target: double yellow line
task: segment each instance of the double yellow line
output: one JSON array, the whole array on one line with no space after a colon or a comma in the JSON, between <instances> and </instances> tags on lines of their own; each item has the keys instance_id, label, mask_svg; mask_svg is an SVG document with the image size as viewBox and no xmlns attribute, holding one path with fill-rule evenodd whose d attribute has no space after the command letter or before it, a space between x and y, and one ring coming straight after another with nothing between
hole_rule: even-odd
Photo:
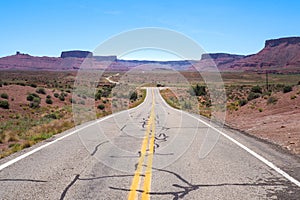
<instances>
[{"instance_id":1,"label":"double yellow line","mask_svg":"<svg viewBox=\"0 0 300 200\"><path fill-rule=\"evenodd\" d=\"M132 182L129 195L128 196L128 200L136 200L137 196L137 191L139 187L141 180L142 171L146 156L147 154L147 165L144 177L142 197L142 200L148 200L150 199L150 195L152 172L152 167L154 150L155 132L155 101L154 92L152 88L152 106L149 119L147 126L145 135L144 139L142 143L141 152L137 167ZM149 139L149 135L150 137L150 142Z\"/></svg>"}]
</instances>

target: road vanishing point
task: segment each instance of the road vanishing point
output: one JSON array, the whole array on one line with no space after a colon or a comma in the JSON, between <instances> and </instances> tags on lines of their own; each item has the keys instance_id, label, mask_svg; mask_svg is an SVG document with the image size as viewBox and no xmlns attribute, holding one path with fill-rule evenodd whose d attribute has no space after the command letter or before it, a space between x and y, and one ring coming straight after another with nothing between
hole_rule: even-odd
<instances>
[{"instance_id":1,"label":"road vanishing point","mask_svg":"<svg viewBox=\"0 0 300 200\"><path fill-rule=\"evenodd\" d=\"M55 136L34 146L0 160L0 199L90 199L102 199L109 200L126 199L131 200L140 199L144 200L153 199L186 199L190 200L211 199L296 199L300 200L300 164L299 157L288 154L273 145L228 128L220 127L203 117L172 108L164 101L157 88L147 88L147 94L143 103L135 108L119 112L91 122L84 124ZM210 151L204 157L203 150L204 145L212 147ZM215 134L217 141L211 140L208 134Z\"/></svg>"}]
</instances>

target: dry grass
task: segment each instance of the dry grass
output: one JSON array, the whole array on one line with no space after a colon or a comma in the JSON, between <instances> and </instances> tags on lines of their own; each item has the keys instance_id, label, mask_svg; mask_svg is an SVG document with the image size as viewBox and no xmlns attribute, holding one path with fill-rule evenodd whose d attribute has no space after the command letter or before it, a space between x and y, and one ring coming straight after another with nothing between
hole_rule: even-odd
<instances>
[{"instance_id":1,"label":"dry grass","mask_svg":"<svg viewBox=\"0 0 300 200\"><path fill-rule=\"evenodd\" d=\"M181 106L180 105L177 97L174 93L173 91L168 88L160 90L160 93L164 100L172 107L177 109L181 109Z\"/></svg>"}]
</instances>

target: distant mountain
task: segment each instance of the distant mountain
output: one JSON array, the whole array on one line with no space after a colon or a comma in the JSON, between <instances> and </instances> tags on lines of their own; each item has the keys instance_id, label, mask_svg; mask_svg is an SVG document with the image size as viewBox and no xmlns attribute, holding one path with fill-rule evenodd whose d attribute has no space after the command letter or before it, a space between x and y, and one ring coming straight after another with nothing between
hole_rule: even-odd
<instances>
[{"instance_id":1,"label":"distant mountain","mask_svg":"<svg viewBox=\"0 0 300 200\"><path fill-rule=\"evenodd\" d=\"M225 63L221 63L217 66L221 69L246 70L264 71L267 70L282 72L300 72L300 37L290 37L288 38L284 38L268 40L265 43L265 47L261 51L256 54L251 55L241 58L233 59L232 62Z\"/></svg>"},{"instance_id":2,"label":"distant mountain","mask_svg":"<svg viewBox=\"0 0 300 200\"><path fill-rule=\"evenodd\" d=\"M225 65L233 62L237 60L239 60L246 57L247 56L241 55L230 54L224 53L210 53L208 54L202 54L201 61L204 62L211 59L214 61L217 66L221 65Z\"/></svg>"},{"instance_id":3,"label":"distant mountain","mask_svg":"<svg viewBox=\"0 0 300 200\"><path fill-rule=\"evenodd\" d=\"M116 56L103 56L93 55L93 52L76 50L72 51L65 51L61 53L61 57L37 57L26 54L22 54L18 52L14 55L0 58L0 70L56 70L78 70L85 58L89 58L89 62L86 62L85 67L92 69L104 69L108 64L109 66L107 70L114 71L127 71L137 66L150 64L160 66L163 68L170 68L176 70L193 70L192 64L197 65L200 69L204 69L213 65L217 65L220 71L234 70L253 71L259 72L267 70L276 73L300 73L300 37L287 37L289 38L284 38L268 40L265 42L265 46L261 51L256 54L246 56L222 53L217 53L203 54L200 61L190 61L186 60L180 61L151 61L129 60L118 60Z\"/></svg>"},{"instance_id":4,"label":"distant mountain","mask_svg":"<svg viewBox=\"0 0 300 200\"><path fill-rule=\"evenodd\" d=\"M75 50L76 51L65 51L61 53L61 57L41 57L33 56L26 54L22 54L18 52L14 55L0 58L0 70L33 70L56 71L63 71L78 70L83 63L84 59L88 57L88 62L85 62L84 67L91 69L104 69L112 71L127 71L137 66L150 64L160 66L164 68L171 68L177 70L185 70L190 66L192 61L155 61L127 60L118 60L116 56L94 56L92 52Z\"/></svg>"},{"instance_id":5,"label":"distant mountain","mask_svg":"<svg viewBox=\"0 0 300 200\"><path fill-rule=\"evenodd\" d=\"M31 56L27 54L22 54L18 53L15 55L9 56L1 58L0 59L0 69L3 70L42 70L46 71L59 70L74 70L78 69L81 64L83 60L83 58L69 58L47 57L41 57Z\"/></svg>"}]
</instances>

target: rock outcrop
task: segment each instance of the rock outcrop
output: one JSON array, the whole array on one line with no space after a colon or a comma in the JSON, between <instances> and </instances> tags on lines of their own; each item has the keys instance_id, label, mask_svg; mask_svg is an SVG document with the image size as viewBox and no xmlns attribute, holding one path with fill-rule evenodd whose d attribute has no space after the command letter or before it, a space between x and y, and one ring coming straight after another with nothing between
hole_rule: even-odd
<instances>
[{"instance_id":1,"label":"rock outcrop","mask_svg":"<svg viewBox=\"0 0 300 200\"><path fill-rule=\"evenodd\" d=\"M118 60L116 56L93 56L93 53L88 51L65 51L61 53L61 57L38 57L32 56L18 52L16 55L0 58L0 70L78 70L86 57L91 58L89 62L85 62L85 67L93 69L105 69L115 71L127 71L139 65L144 65L148 64L155 65L159 65L176 70L193 70L194 64L205 70L213 65L217 65L220 70L236 70L263 71L267 70L280 73L300 73L300 37L290 37L288 38L284 38L268 40L265 42L265 46L261 51L256 54L246 56L220 53L203 54L200 61L190 61L186 60L178 61L158 61L124 60Z\"/></svg>"},{"instance_id":2,"label":"rock outcrop","mask_svg":"<svg viewBox=\"0 0 300 200\"><path fill-rule=\"evenodd\" d=\"M285 38L281 38L277 39L266 40L265 44L265 48L268 47L273 47L277 46L281 44L289 45L298 44L300 45L300 37L289 37Z\"/></svg>"},{"instance_id":3,"label":"rock outcrop","mask_svg":"<svg viewBox=\"0 0 300 200\"><path fill-rule=\"evenodd\" d=\"M72 51L63 51L61 54L61 58L73 57L74 58L81 58L92 57L93 55L93 53L88 51L85 51L76 50Z\"/></svg>"}]
</instances>

